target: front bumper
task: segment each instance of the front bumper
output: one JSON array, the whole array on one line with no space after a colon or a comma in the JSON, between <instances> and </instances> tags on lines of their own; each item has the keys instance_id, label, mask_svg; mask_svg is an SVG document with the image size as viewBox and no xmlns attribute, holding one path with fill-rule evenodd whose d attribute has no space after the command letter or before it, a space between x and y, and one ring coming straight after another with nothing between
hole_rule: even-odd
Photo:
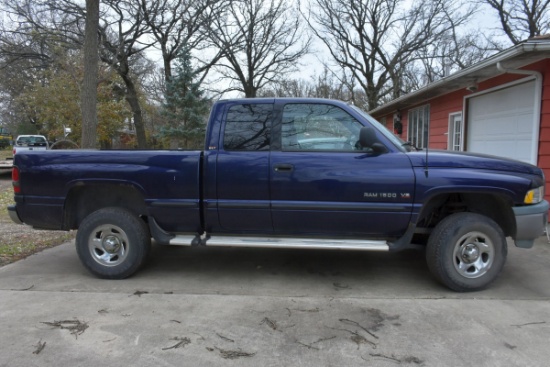
<instances>
[{"instance_id":1,"label":"front bumper","mask_svg":"<svg viewBox=\"0 0 550 367\"><path fill-rule=\"evenodd\" d=\"M23 224L23 220L22 222L18 214L16 210L16 206L14 205L9 205L7 209L11 220L17 224Z\"/></svg>"},{"instance_id":2,"label":"front bumper","mask_svg":"<svg viewBox=\"0 0 550 367\"><path fill-rule=\"evenodd\" d=\"M542 235L545 231L548 220L549 203L545 200L537 204L511 208L513 209L516 221L516 234L514 238L516 246L522 248L530 248L534 245L534 240Z\"/></svg>"}]
</instances>

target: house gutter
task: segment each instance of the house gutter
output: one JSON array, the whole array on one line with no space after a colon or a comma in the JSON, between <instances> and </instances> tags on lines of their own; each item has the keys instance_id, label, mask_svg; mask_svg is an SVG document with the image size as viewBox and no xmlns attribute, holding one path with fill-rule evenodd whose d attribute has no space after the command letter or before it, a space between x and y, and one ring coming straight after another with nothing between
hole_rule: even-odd
<instances>
[{"instance_id":1,"label":"house gutter","mask_svg":"<svg viewBox=\"0 0 550 367\"><path fill-rule=\"evenodd\" d=\"M537 166L538 160L539 138L541 109L543 81L543 77L540 72L531 70L512 69L504 68L499 60L496 65L497 69L503 73L523 75L531 76L535 78L535 93L533 115L533 125L532 140L534 143L531 152L531 163Z\"/></svg>"},{"instance_id":2,"label":"house gutter","mask_svg":"<svg viewBox=\"0 0 550 367\"><path fill-rule=\"evenodd\" d=\"M418 90L397 98L387 103L367 112L370 114L375 115L382 110L386 111L385 113L395 112L396 110L395 106L415 96L420 95L445 84L450 81L466 77L470 74L527 52L539 51L538 52L550 51L550 41L530 40L494 55L482 62L460 71L452 75L430 84Z\"/></svg>"}]
</instances>

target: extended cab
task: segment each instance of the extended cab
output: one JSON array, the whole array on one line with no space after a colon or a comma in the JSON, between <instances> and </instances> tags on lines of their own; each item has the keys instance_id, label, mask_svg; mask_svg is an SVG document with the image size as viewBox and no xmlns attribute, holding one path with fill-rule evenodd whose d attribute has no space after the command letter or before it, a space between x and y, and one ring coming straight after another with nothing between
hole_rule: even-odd
<instances>
[{"instance_id":1,"label":"extended cab","mask_svg":"<svg viewBox=\"0 0 550 367\"><path fill-rule=\"evenodd\" d=\"M442 151L417 151L399 139L360 109L339 101L316 99L242 99L217 101L211 112L203 151L70 151L22 152L15 155L13 178L16 204L8 209L12 219L39 228L62 230L78 229L75 247L82 262L94 275L105 278L124 278L134 273L146 259L153 238L157 244L356 250L396 251L421 246L426 249L427 263L435 278L453 290L464 291L481 289L495 279L505 263L509 236L518 247L529 248L542 233L547 222L548 204L543 198L545 179L541 169L521 162L494 157Z\"/></svg>"}]
</instances>

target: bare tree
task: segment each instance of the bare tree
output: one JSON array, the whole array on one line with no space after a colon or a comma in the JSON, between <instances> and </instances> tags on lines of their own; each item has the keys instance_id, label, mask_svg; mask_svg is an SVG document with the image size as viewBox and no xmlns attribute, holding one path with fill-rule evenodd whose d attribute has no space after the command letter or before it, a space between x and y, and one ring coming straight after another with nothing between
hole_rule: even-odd
<instances>
[{"instance_id":1,"label":"bare tree","mask_svg":"<svg viewBox=\"0 0 550 367\"><path fill-rule=\"evenodd\" d=\"M98 30L100 50L100 59L112 67L117 72L124 82L124 95L133 113L133 118L139 148L145 148L147 144L143 117L137 83L139 76L135 70L135 65L143 64L144 50L150 47L151 43L143 43L149 30L140 11L139 4L131 0L107 0L102 3L106 6L105 11L101 12ZM49 48L63 47L68 48L81 49L84 43L86 11L81 4L70 0L4 0L3 5L17 26L13 33L20 35L23 41L38 37ZM19 48L17 56L27 58L31 57L46 62L48 57L48 53L41 54L35 52L26 56L24 49Z\"/></svg>"},{"instance_id":2,"label":"bare tree","mask_svg":"<svg viewBox=\"0 0 550 367\"><path fill-rule=\"evenodd\" d=\"M153 136L167 136L169 132L175 132L172 126L185 123L178 115L177 106L173 93L177 90L172 87L178 75L173 75L173 64L181 53L185 51L186 56L195 57L192 67L194 72L193 78L199 85L206 77L211 68L221 58L221 51L216 49L208 50L211 45L208 36L208 27L212 18L219 15L226 0L140 0L140 7L144 18L155 40L154 47L162 53L163 67L159 68L162 73L162 80L159 73L153 74L149 84L149 97L155 99L159 105L163 105L162 113L156 114L156 131ZM171 146L176 146L177 141L173 136L171 140Z\"/></svg>"},{"instance_id":3,"label":"bare tree","mask_svg":"<svg viewBox=\"0 0 550 367\"><path fill-rule=\"evenodd\" d=\"M399 66L397 69L401 71L401 77L400 94L404 94L410 91L418 89L428 84L448 76L453 73L479 62L498 50L489 42L478 36L473 32L462 36L458 36L454 29L433 42L418 50L415 54L415 60ZM396 96L392 95L382 100L387 101Z\"/></svg>"},{"instance_id":4,"label":"bare tree","mask_svg":"<svg viewBox=\"0 0 550 367\"><path fill-rule=\"evenodd\" d=\"M74 25L70 22L64 23L67 16L60 16L52 7L48 0L1 0L3 17L0 21L1 26L0 33L0 56L2 60L2 68L13 66L29 70L47 68L52 63L54 51L60 47L69 48L74 48L71 37L73 36ZM63 2L63 0L54 3L56 4Z\"/></svg>"},{"instance_id":5,"label":"bare tree","mask_svg":"<svg viewBox=\"0 0 550 367\"><path fill-rule=\"evenodd\" d=\"M449 13L453 16L455 26L463 24L469 15L458 12L454 1L430 0L410 3L403 0L313 0L308 12L305 16L313 32L326 46L334 62L352 74L348 77L355 82L363 91L367 100L367 109L374 109L383 98L397 98L403 91L403 67L417 58L418 51L436 40L454 26L449 23Z\"/></svg>"},{"instance_id":6,"label":"bare tree","mask_svg":"<svg viewBox=\"0 0 550 367\"><path fill-rule=\"evenodd\" d=\"M300 18L284 0L233 0L226 8L226 13L212 19L210 37L213 42L221 51L225 62L218 64L220 73L232 83L226 91L233 90L243 92L246 97L255 97L259 89L270 83L275 82L289 73L297 69L297 64L301 57L309 52L310 38L304 31L301 25Z\"/></svg>"},{"instance_id":7,"label":"bare tree","mask_svg":"<svg viewBox=\"0 0 550 367\"><path fill-rule=\"evenodd\" d=\"M311 93L312 88L312 84L306 80L300 79L282 79L276 83L272 83L259 90L257 93L257 97L273 98L274 97L309 97Z\"/></svg>"},{"instance_id":8,"label":"bare tree","mask_svg":"<svg viewBox=\"0 0 550 367\"><path fill-rule=\"evenodd\" d=\"M86 19L85 38L83 50L84 64L84 74L81 93L82 127L81 148L95 148L97 143L97 126L98 122L97 111L97 87L99 70L98 63L98 38L99 16L99 0L86 0Z\"/></svg>"},{"instance_id":9,"label":"bare tree","mask_svg":"<svg viewBox=\"0 0 550 367\"><path fill-rule=\"evenodd\" d=\"M501 29L511 42L515 45L527 39L546 34L550 31L550 0L479 0L481 3L489 5L494 11L498 17Z\"/></svg>"},{"instance_id":10,"label":"bare tree","mask_svg":"<svg viewBox=\"0 0 550 367\"><path fill-rule=\"evenodd\" d=\"M39 122L34 114L29 114L30 109L18 97L40 79L43 71L50 68L56 64L56 59L61 53L59 49L67 45L67 38L61 34L55 34L58 41L55 45L50 41L53 37L53 33L45 30L44 24L58 23L60 18L48 10L45 6L43 1L17 0L2 0L0 3L3 16L0 22L0 85L2 116L3 123L9 125L11 130L15 132L21 129L29 133L35 133L39 128ZM40 18L40 23L34 20Z\"/></svg>"},{"instance_id":11,"label":"bare tree","mask_svg":"<svg viewBox=\"0 0 550 367\"><path fill-rule=\"evenodd\" d=\"M99 26L100 41L102 45L100 49L100 59L115 69L124 82L124 95L132 111L137 140L138 148L143 149L147 147L147 142L145 130L145 124L136 81L137 76L132 67L144 57L143 51L151 47L153 43L144 43L143 40L149 29L139 8L138 4L130 0L107 0L111 11L104 15L104 19Z\"/></svg>"},{"instance_id":12,"label":"bare tree","mask_svg":"<svg viewBox=\"0 0 550 367\"><path fill-rule=\"evenodd\" d=\"M224 0L140 0L140 6L143 17L150 29L155 41L154 47L160 50L163 60L165 78L167 82L172 76L172 63L183 48L197 52L204 51L210 46L207 35L207 28L213 18L220 14L222 5L228 3ZM202 65L196 69L198 74L206 73L215 62L219 61L219 53L210 60L201 55Z\"/></svg>"},{"instance_id":13,"label":"bare tree","mask_svg":"<svg viewBox=\"0 0 550 367\"><path fill-rule=\"evenodd\" d=\"M276 83L272 83L259 91L257 96L264 97L302 97L319 98L336 99L349 102L362 108L365 106L366 101L364 92L357 88L355 81L343 69L339 75L333 71L325 64L322 73L318 75L313 75L310 80L298 79L284 79L280 80Z\"/></svg>"}]
</instances>

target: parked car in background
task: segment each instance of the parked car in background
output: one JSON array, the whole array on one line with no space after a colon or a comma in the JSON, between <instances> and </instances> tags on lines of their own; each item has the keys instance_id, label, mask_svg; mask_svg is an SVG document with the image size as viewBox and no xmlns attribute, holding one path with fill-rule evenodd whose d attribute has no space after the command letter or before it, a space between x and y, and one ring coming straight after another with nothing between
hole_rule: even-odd
<instances>
[{"instance_id":1,"label":"parked car in background","mask_svg":"<svg viewBox=\"0 0 550 367\"><path fill-rule=\"evenodd\" d=\"M41 135L19 135L16 140L13 148L13 152L14 156L17 152L32 150L48 150L48 142L45 136Z\"/></svg>"}]
</instances>

